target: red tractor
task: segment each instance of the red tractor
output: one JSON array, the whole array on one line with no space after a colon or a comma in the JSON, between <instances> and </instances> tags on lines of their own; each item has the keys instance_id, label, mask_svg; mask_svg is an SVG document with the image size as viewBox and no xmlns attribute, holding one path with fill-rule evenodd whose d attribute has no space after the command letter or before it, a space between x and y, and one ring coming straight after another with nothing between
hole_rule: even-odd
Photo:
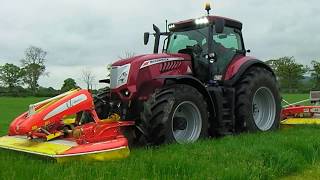
<instances>
[{"instance_id":1,"label":"red tractor","mask_svg":"<svg viewBox=\"0 0 320 180\"><path fill-rule=\"evenodd\" d=\"M271 68L263 62L255 58L245 55L250 51L245 49L242 33L242 22L223 17L208 15L211 6L207 6L208 16L168 24L169 32L161 32L157 26L153 25L155 41L153 54L142 55L120 60L112 64L110 79L101 80L101 82L110 83L110 88L101 89L95 97L95 105L99 118L103 119L115 113L120 115L123 120L134 120L135 124L129 140L142 144L157 145L167 143L187 143L196 141L201 138L239 133L245 131L250 132L276 130L279 126L281 109L281 100L275 75ZM159 44L161 37L165 37L162 53L159 53ZM150 33L144 33L144 44L148 43Z\"/></svg>"}]
</instances>

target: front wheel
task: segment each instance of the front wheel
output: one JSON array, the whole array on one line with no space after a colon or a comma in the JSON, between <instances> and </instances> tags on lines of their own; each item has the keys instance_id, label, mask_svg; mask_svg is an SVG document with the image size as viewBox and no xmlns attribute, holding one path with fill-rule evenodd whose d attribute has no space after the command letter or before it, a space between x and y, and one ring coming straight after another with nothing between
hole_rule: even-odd
<instances>
[{"instance_id":1,"label":"front wheel","mask_svg":"<svg viewBox=\"0 0 320 180\"><path fill-rule=\"evenodd\" d=\"M278 129L280 124L281 100L275 76L269 71L264 68L258 67L252 67L244 74L236 86L236 118L237 122L236 126L238 131L248 131L252 132L259 131L266 131Z\"/></svg>"},{"instance_id":2,"label":"front wheel","mask_svg":"<svg viewBox=\"0 0 320 180\"><path fill-rule=\"evenodd\" d=\"M138 137L140 142L145 144L158 145L168 143L189 143L197 141L199 138L207 136L208 126L208 115L206 102L200 92L191 86L178 84L158 90L153 94L150 97L144 104L144 109L141 115L141 120L136 123L138 131Z\"/></svg>"}]
</instances>

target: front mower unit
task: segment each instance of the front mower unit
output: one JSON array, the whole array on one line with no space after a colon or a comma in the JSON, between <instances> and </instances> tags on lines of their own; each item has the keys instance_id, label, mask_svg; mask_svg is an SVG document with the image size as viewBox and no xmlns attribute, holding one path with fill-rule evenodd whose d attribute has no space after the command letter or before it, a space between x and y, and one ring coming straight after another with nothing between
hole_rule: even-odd
<instances>
[{"instance_id":1,"label":"front mower unit","mask_svg":"<svg viewBox=\"0 0 320 180\"><path fill-rule=\"evenodd\" d=\"M121 127L133 125L133 122L127 121L119 121L119 116L115 114L111 115L108 119L100 120L95 112L92 98L90 93L86 90L73 90L53 98L41 102L36 104L30 105L29 111L22 114L11 123L8 135L0 138L0 147L2 148L35 154L54 158L59 161L63 161L78 158L82 159L101 160L106 160L124 158L129 155L128 141L121 132ZM89 114L93 120L93 122L82 124L81 117L83 113Z\"/></svg>"}]
</instances>

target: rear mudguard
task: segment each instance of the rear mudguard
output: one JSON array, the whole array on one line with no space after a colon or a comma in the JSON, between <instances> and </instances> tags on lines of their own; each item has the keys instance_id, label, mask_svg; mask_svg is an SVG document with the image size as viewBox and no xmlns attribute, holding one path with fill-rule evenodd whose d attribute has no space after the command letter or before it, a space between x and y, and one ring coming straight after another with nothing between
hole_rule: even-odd
<instances>
[{"instance_id":1,"label":"rear mudguard","mask_svg":"<svg viewBox=\"0 0 320 180\"><path fill-rule=\"evenodd\" d=\"M249 57L244 57L233 62L229 65L223 78L224 80L223 84L227 86L232 86L238 82L238 81L248 69L255 66L256 67L261 67L266 69L272 73L275 77L275 74L271 67L262 61L259 60L248 56Z\"/></svg>"}]
</instances>

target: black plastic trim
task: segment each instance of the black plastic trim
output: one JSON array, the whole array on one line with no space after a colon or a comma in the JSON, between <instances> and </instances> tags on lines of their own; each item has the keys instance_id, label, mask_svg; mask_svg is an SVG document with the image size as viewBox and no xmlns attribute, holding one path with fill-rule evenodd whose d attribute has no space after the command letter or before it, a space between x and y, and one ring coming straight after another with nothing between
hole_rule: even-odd
<instances>
[{"instance_id":1,"label":"black plastic trim","mask_svg":"<svg viewBox=\"0 0 320 180\"><path fill-rule=\"evenodd\" d=\"M98 81L100 82L98 83L105 83L110 84L110 79L103 79Z\"/></svg>"}]
</instances>

